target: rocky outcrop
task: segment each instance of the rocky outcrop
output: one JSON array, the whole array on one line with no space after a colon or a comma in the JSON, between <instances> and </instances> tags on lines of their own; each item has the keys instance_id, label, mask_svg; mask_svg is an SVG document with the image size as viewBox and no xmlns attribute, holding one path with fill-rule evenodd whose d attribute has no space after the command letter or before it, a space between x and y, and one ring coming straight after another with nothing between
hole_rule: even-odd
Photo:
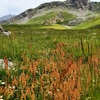
<instances>
[{"instance_id":1,"label":"rocky outcrop","mask_svg":"<svg viewBox=\"0 0 100 100\"><path fill-rule=\"evenodd\" d=\"M58 7L64 8L68 8L68 5L66 3L58 1L56 1L54 2L47 3L41 4L41 5L37 7L37 9L41 9L46 8L50 9Z\"/></svg>"},{"instance_id":2,"label":"rocky outcrop","mask_svg":"<svg viewBox=\"0 0 100 100\"><path fill-rule=\"evenodd\" d=\"M84 21L82 18L78 18L73 20L68 22L68 26L75 26L79 24Z\"/></svg>"}]
</instances>

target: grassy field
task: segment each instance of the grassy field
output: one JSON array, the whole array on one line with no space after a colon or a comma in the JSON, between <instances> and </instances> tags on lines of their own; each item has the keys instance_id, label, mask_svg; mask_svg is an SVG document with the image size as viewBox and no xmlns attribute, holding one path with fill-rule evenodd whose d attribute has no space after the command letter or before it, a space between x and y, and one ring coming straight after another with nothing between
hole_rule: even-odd
<instances>
[{"instance_id":1,"label":"grassy field","mask_svg":"<svg viewBox=\"0 0 100 100\"><path fill-rule=\"evenodd\" d=\"M5 25L4 28L12 31L12 35L8 37L4 35L0 35L0 59L4 59L4 57L6 57L15 64L14 65L9 71L7 63L5 64L5 68L0 67L0 98L2 98L5 100L100 100L100 95L99 97L100 91L100 37L100 32L99 28L90 29L82 30L56 30L50 27L46 29L44 28L39 28L43 26L31 25L8 25L10 26Z\"/></svg>"}]
</instances>

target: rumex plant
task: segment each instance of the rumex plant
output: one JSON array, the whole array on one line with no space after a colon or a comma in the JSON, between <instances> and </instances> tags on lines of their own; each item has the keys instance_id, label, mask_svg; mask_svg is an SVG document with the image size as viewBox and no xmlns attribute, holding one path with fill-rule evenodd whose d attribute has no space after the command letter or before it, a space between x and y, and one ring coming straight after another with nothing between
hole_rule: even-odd
<instances>
[{"instance_id":1,"label":"rumex plant","mask_svg":"<svg viewBox=\"0 0 100 100\"><path fill-rule=\"evenodd\" d=\"M3 81L6 83L0 85L0 94L4 100L18 99L23 100L38 100L36 99L43 100L81 100L82 96L92 93L95 89L95 88L100 86L99 77L100 76L99 71L100 73L99 64L99 54L98 56L96 55L88 57L87 62L84 62L84 55L78 59L77 60L75 59L67 52L66 51L65 46L66 48L66 44L62 43L58 43L55 48L55 49L51 51L49 56L50 57L41 59L33 60L28 60L27 55L26 57L24 53L22 56L22 62L19 67L20 68L16 67L15 68L13 71L15 73L12 73L12 69L8 70L5 66L5 69L2 69L6 71L6 77Z\"/></svg>"}]
</instances>

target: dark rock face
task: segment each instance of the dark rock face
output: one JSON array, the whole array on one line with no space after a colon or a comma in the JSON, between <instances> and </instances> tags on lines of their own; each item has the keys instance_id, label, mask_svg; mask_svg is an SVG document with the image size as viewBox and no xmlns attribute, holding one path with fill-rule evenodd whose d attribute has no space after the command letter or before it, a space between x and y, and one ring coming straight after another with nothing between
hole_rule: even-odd
<instances>
[{"instance_id":1,"label":"dark rock face","mask_svg":"<svg viewBox=\"0 0 100 100\"><path fill-rule=\"evenodd\" d=\"M82 4L86 6L90 0L65 0L68 2L75 4Z\"/></svg>"},{"instance_id":2,"label":"dark rock face","mask_svg":"<svg viewBox=\"0 0 100 100\"><path fill-rule=\"evenodd\" d=\"M87 5L89 1L90 0L71 0L71 1L79 4L83 4L83 5L87 6Z\"/></svg>"},{"instance_id":3,"label":"dark rock face","mask_svg":"<svg viewBox=\"0 0 100 100\"><path fill-rule=\"evenodd\" d=\"M76 8L80 8L84 9L84 5L85 6L87 7L89 2L89 0L66 0L66 2L71 4L72 5Z\"/></svg>"},{"instance_id":4,"label":"dark rock face","mask_svg":"<svg viewBox=\"0 0 100 100\"><path fill-rule=\"evenodd\" d=\"M42 4L36 8L39 8L37 9L47 8L52 9L50 8L58 7L67 8L68 7L66 3L57 1L53 2L47 3Z\"/></svg>"}]
</instances>

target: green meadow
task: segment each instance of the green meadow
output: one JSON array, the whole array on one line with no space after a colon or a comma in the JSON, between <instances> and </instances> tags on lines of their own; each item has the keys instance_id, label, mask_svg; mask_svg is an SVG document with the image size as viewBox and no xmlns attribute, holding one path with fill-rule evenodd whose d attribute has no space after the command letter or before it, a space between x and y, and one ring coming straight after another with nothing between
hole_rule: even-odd
<instances>
[{"instance_id":1,"label":"green meadow","mask_svg":"<svg viewBox=\"0 0 100 100\"><path fill-rule=\"evenodd\" d=\"M0 65L0 97L1 99L1 95L4 100L100 100L100 95L99 97L100 91L100 37L100 31L99 27L86 29L66 29L63 27L59 25L52 26L26 25L4 25L3 28L8 30L12 32L10 36L6 36L1 33L0 38L0 59L4 59L5 55L7 58L7 60L9 60L15 64L9 69L7 68L8 66L6 68L2 68L2 65ZM92 22L97 23L95 20ZM6 82L3 85L2 82ZM81 27L82 25L78 26ZM84 24L85 26L85 21Z\"/></svg>"}]
</instances>

